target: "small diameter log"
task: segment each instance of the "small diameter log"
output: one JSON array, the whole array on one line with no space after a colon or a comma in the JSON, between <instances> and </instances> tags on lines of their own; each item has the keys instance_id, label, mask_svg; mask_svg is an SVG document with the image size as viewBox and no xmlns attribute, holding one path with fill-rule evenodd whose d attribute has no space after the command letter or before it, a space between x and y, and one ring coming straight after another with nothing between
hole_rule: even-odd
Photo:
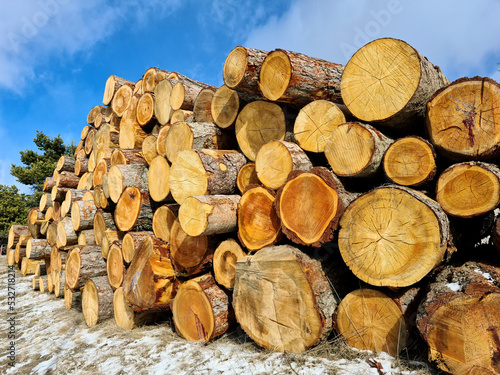
<instances>
[{"instance_id":1,"label":"small diameter log","mask_svg":"<svg viewBox=\"0 0 500 375\"><path fill-rule=\"evenodd\" d=\"M39 208L41 212L45 212L47 209L53 205L52 201L51 194L47 193L44 193L40 199L39 206Z\"/></svg>"},{"instance_id":2,"label":"small diameter log","mask_svg":"<svg viewBox=\"0 0 500 375\"><path fill-rule=\"evenodd\" d=\"M169 256L177 275L182 276L191 276L202 272L206 269L210 267L212 262L214 249L212 247L208 236L189 236L182 228L177 218L173 223L170 238Z\"/></svg>"},{"instance_id":3,"label":"small diameter log","mask_svg":"<svg viewBox=\"0 0 500 375\"><path fill-rule=\"evenodd\" d=\"M296 143L304 150L318 153L324 151L326 143L330 137L331 132L341 124L346 122L345 115L339 107L330 101L324 100L316 100L302 107L295 120L293 132Z\"/></svg>"},{"instance_id":4,"label":"small diameter log","mask_svg":"<svg viewBox=\"0 0 500 375\"><path fill-rule=\"evenodd\" d=\"M120 123L119 144L120 148L125 149L142 149L142 144L147 135L147 134L141 127L137 121L137 109L138 97L134 96L131 100L129 107L124 114L121 119Z\"/></svg>"},{"instance_id":5,"label":"small diameter log","mask_svg":"<svg viewBox=\"0 0 500 375\"><path fill-rule=\"evenodd\" d=\"M129 232L124 235L122 241L121 249L122 259L122 263L130 264L132 261L134 256L142 241L147 237L155 236L152 231L143 231L141 232ZM109 251L108 256L109 258Z\"/></svg>"},{"instance_id":6,"label":"small diameter log","mask_svg":"<svg viewBox=\"0 0 500 375\"><path fill-rule=\"evenodd\" d=\"M170 105L173 110L181 109L188 110L193 110L200 94L205 91L210 91L214 92L216 88L207 84L193 80L177 72L175 78L177 81L173 86L170 98Z\"/></svg>"},{"instance_id":7,"label":"small diameter log","mask_svg":"<svg viewBox=\"0 0 500 375\"><path fill-rule=\"evenodd\" d=\"M139 99L137 105L137 121L140 126L144 128L154 120L156 122L156 118L154 117L155 99L151 92L145 92Z\"/></svg>"},{"instance_id":8,"label":"small diameter log","mask_svg":"<svg viewBox=\"0 0 500 375\"><path fill-rule=\"evenodd\" d=\"M87 116L87 120L86 120L89 125L94 125L95 121L96 118L98 114L101 114L104 107L102 106L95 106L93 107L92 107ZM100 121L99 124L100 126Z\"/></svg>"},{"instance_id":9,"label":"small diameter log","mask_svg":"<svg viewBox=\"0 0 500 375\"><path fill-rule=\"evenodd\" d=\"M215 88L207 88L202 90L201 90L195 100L194 107L192 108L195 121L200 122L207 122L209 123L214 121L211 111L211 106L214 94L215 94Z\"/></svg>"},{"instance_id":10,"label":"small diameter log","mask_svg":"<svg viewBox=\"0 0 500 375\"><path fill-rule=\"evenodd\" d=\"M137 327L154 322L160 319L161 315L156 312L148 312L136 313L133 308L134 307L129 306L124 294L123 287L120 287L115 290L113 298L113 302L114 316L117 326L127 331L131 330Z\"/></svg>"},{"instance_id":11,"label":"small diameter log","mask_svg":"<svg viewBox=\"0 0 500 375\"><path fill-rule=\"evenodd\" d=\"M262 64L261 70L259 76L259 87L264 97L270 100L283 102L299 106L302 106L318 99L322 99L340 103L342 103L340 92L341 79L344 66L342 65L311 57L302 54L280 49L277 49L269 53Z\"/></svg>"},{"instance_id":12,"label":"small diameter log","mask_svg":"<svg viewBox=\"0 0 500 375\"><path fill-rule=\"evenodd\" d=\"M41 277L34 276L32 280L32 287L33 291L41 291L40 288L40 282Z\"/></svg>"},{"instance_id":13,"label":"small diameter log","mask_svg":"<svg viewBox=\"0 0 500 375\"><path fill-rule=\"evenodd\" d=\"M56 298L62 298L64 297L65 277L65 271L57 271L53 273L53 291L55 295Z\"/></svg>"},{"instance_id":14,"label":"small diameter log","mask_svg":"<svg viewBox=\"0 0 500 375\"><path fill-rule=\"evenodd\" d=\"M238 115L235 125L236 138L239 146L244 155L251 161L255 161L257 153L263 145L273 140L284 140L287 128L285 116L281 107L276 104L263 101L255 101L246 105Z\"/></svg>"},{"instance_id":15,"label":"small diameter log","mask_svg":"<svg viewBox=\"0 0 500 375\"><path fill-rule=\"evenodd\" d=\"M54 272L52 272L47 275L47 291L50 295L51 294L54 292L54 283L53 285Z\"/></svg>"},{"instance_id":16,"label":"small diameter log","mask_svg":"<svg viewBox=\"0 0 500 375\"><path fill-rule=\"evenodd\" d=\"M173 112L170 101L172 89L173 87L172 83L169 79L165 79L157 83L154 89L154 114L159 124L164 125L169 123L171 117Z\"/></svg>"},{"instance_id":17,"label":"small diameter log","mask_svg":"<svg viewBox=\"0 0 500 375\"><path fill-rule=\"evenodd\" d=\"M199 341L205 343L222 335L235 323L234 314L228 293L222 290L215 282L214 278L210 275L205 275L200 277L186 281L179 286L175 299L172 302L172 315L176 330L179 335L189 341Z\"/></svg>"},{"instance_id":18,"label":"small diameter log","mask_svg":"<svg viewBox=\"0 0 500 375\"><path fill-rule=\"evenodd\" d=\"M56 246L57 244L57 228L59 221L55 221L51 223L50 223L47 229L46 236L48 243L52 246Z\"/></svg>"},{"instance_id":19,"label":"small diameter log","mask_svg":"<svg viewBox=\"0 0 500 375\"><path fill-rule=\"evenodd\" d=\"M83 245L81 246L90 245L96 245L94 230L93 229L89 229L87 230L83 230L78 233L78 245Z\"/></svg>"},{"instance_id":20,"label":"small diameter log","mask_svg":"<svg viewBox=\"0 0 500 375\"><path fill-rule=\"evenodd\" d=\"M493 210L500 204L500 169L496 166L492 164L480 162L466 162L452 165L441 174L438 179L436 189L436 199L446 213L458 217L466 218L478 216Z\"/></svg>"},{"instance_id":21,"label":"small diameter log","mask_svg":"<svg viewBox=\"0 0 500 375\"><path fill-rule=\"evenodd\" d=\"M243 246L252 251L256 251L264 247L275 244L281 238L281 223L275 209L275 197L274 192L260 186L255 187L250 187L242 196L238 205L238 237Z\"/></svg>"},{"instance_id":22,"label":"small diameter log","mask_svg":"<svg viewBox=\"0 0 500 375\"><path fill-rule=\"evenodd\" d=\"M339 220L345 209L353 198L346 193L342 185L332 172L323 167L315 167L308 172L296 171L291 173L285 185L277 192L275 204L277 214L281 221L281 228L284 234L292 241L298 244L320 247L324 243L334 240L334 233L338 227Z\"/></svg>"},{"instance_id":23,"label":"small diameter log","mask_svg":"<svg viewBox=\"0 0 500 375\"><path fill-rule=\"evenodd\" d=\"M81 140L85 140L88 134L88 133L93 127L92 125L88 124L83 127L81 132L80 137ZM91 113L90 111L89 114Z\"/></svg>"},{"instance_id":24,"label":"small diameter log","mask_svg":"<svg viewBox=\"0 0 500 375\"><path fill-rule=\"evenodd\" d=\"M337 126L330 134L325 146L324 153L332 170L336 175L344 177L373 177L379 172L386 151L393 141L393 140L387 137L370 125L353 122L349 122Z\"/></svg>"},{"instance_id":25,"label":"small diameter log","mask_svg":"<svg viewBox=\"0 0 500 375\"><path fill-rule=\"evenodd\" d=\"M39 260L51 255L51 246L46 239L30 239L26 245L26 258L33 259L37 259Z\"/></svg>"},{"instance_id":26,"label":"small diameter log","mask_svg":"<svg viewBox=\"0 0 500 375\"><path fill-rule=\"evenodd\" d=\"M97 246L82 246L73 248L69 253L66 262L65 273L66 271L66 285L72 290L78 289L84 286L85 282L92 277L100 276L104 276L107 283L106 270L106 264L101 254L101 249Z\"/></svg>"},{"instance_id":27,"label":"small diameter log","mask_svg":"<svg viewBox=\"0 0 500 375\"><path fill-rule=\"evenodd\" d=\"M393 185L378 188L357 198L347 208L340 220L339 247L343 260L357 277L370 284L376 286L402 287L416 283L443 261L450 239L448 218L438 203L419 192L400 186Z\"/></svg>"},{"instance_id":28,"label":"small diameter log","mask_svg":"<svg viewBox=\"0 0 500 375\"><path fill-rule=\"evenodd\" d=\"M226 194L234 194L236 190L236 180L240 169L247 161L244 155L236 151L228 150L184 150L179 153L175 161L170 168L170 190L174 199L177 203L182 204L185 199L190 196Z\"/></svg>"},{"instance_id":29,"label":"small diameter log","mask_svg":"<svg viewBox=\"0 0 500 375\"><path fill-rule=\"evenodd\" d=\"M133 87L134 83L128 80L122 78L115 75L110 75L106 82L103 98L103 105L107 106L111 103L113 98L115 94L121 86L126 85Z\"/></svg>"},{"instance_id":30,"label":"small diameter log","mask_svg":"<svg viewBox=\"0 0 500 375\"><path fill-rule=\"evenodd\" d=\"M115 203L117 203L126 187L137 187L141 191L146 192L148 188L148 168L144 165L132 165L115 165L110 168L108 175L108 187L111 200Z\"/></svg>"},{"instance_id":31,"label":"small diameter log","mask_svg":"<svg viewBox=\"0 0 500 375\"><path fill-rule=\"evenodd\" d=\"M186 198L179 209L179 222L183 230L190 236L208 235L235 232L238 230L237 221L237 209L241 196L237 195L205 195L201 196L194 196Z\"/></svg>"},{"instance_id":32,"label":"small diameter log","mask_svg":"<svg viewBox=\"0 0 500 375\"><path fill-rule=\"evenodd\" d=\"M460 267L447 266L428 287L428 293L418 308L417 317L417 326L429 347L428 355L430 361L435 362L440 369L453 374L499 374L498 354L500 346L498 334L500 330L500 268L473 262L468 262Z\"/></svg>"},{"instance_id":33,"label":"small diameter log","mask_svg":"<svg viewBox=\"0 0 500 375\"><path fill-rule=\"evenodd\" d=\"M231 291L234 287L236 271L237 261L247 255L242 249L238 242L233 239L229 239L220 243L214 252L213 263L213 270L216 282Z\"/></svg>"},{"instance_id":34,"label":"small diameter log","mask_svg":"<svg viewBox=\"0 0 500 375\"><path fill-rule=\"evenodd\" d=\"M88 190L82 189L71 189L66 192L66 196L61 205L61 215L64 217L71 210L73 202L82 200L93 201L93 197L88 196L93 194L93 192Z\"/></svg>"},{"instance_id":35,"label":"small diameter log","mask_svg":"<svg viewBox=\"0 0 500 375\"><path fill-rule=\"evenodd\" d=\"M93 149L93 144L94 138L96 134L97 130L95 128L91 128L93 129L90 129L85 139L84 148L86 155L90 155L92 153ZM92 169L90 168L89 168L90 170Z\"/></svg>"},{"instance_id":36,"label":"small diameter log","mask_svg":"<svg viewBox=\"0 0 500 375\"><path fill-rule=\"evenodd\" d=\"M105 232L102 239L101 248L102 258L107 259L108 254L111 247L113 243L117 243L121 245L126 232L122 232L108 229Z\"/></svg>"},{"instance_id":37,"label":"small diameter log","mask_svg":"<svg viewBox=\"0 0 500 375\"><path fill-rule=\"evenodd\" d=\"M57 232L56 247L60 248L71 245L76 245L78 242L78 237L75 230L74 230L72 222L72 218L64 218L59 221L57 225Z\"/></svg>"},{"instance_id":38,"label":"small diameter log","mask_svg":"<svg viewBox=\"0 0 500 375\"><path fill-rule=\"evenodd\" d=\"M67 287L65 283L64 290L64 301L65 307L68 311L72 308L81 308L81 292L78 290L73 291Z\"/></svg>"},{"instance_id":39,"label":"small diameter log","mask_svg":"<svg viewBox=\"0 0 500 375\"><path fill-rule=\"evenodd\" d=\"M93 201L85 201L82 200L73 202L71 210L71 218L74 231L80 231L93 228L93 220L97 209Z\"/></svg>"},{"instance_id":40,"label":"small diameter log","mask_svg":"<svg viewBox=\"0 0 500 375\"><path fill-rule=\"evenodd\" d=\"M65 155L62 155L59 159L56 166L55 170L59 172L67 171L72 172L74 173L76 158Z\"/></svg>"},{"instance_id":41,"label":"small diameter log","mask_svg":"<svg viewBox=\"0 0 500 375\"><path fill-rule=\"evenodd\" d=\"M114 222L113 213L105 212L98 208L94 216L94 226L93 226L96 244L101 245L103 236L106 230L109 229L116 230L116 226Z\"/></svg>"},{"instance_id":42,"label":"small diameter log","mask_svg":"<svg viewBox=\"0 0 500 375\"><path fill-rule=\"evenodd\" d=\"M59 174L56 181L56 186L60 187L73 188L73 189L78 187L78 185L80 178L75 174L74 173L65 171L60 173Z\"/></svg>"},{"instance_id":43,"label":"small diameter log","mask_svg":"<svg viewBox=\"0 0 500 375\"><path fill-rule=\"evenodd\" d=\"M376 123L398 129L404 129L424 119L426 103L437 90L449 82L443 75L439 68L435 66L411 46L403 41L390 38L383 38L372 41L358 50L351 58L347 64L342 75L341 90L343 102L354 116L363 122Z\"/></svg>"},{"instance_id":44,"label":"small diameter log","mask_svg":"<svg viewBox=\"0 0 500 375\"><path fill-rule=\"evenodd\" d=\"M39 277L47 274L47 266L45 260L43 260L39 262L35 270L35 274L33 274L37 277Z\"/></svg>"},{"instance_id":45,"label":"small diameter log","mask_svg":"<svg viewBox=\"0 0 500 375\"><path fill-rule=\"evenodd\" d=\"M170 303L173 297L175 281L175 273L168 255L168 246L169 245L151 236L144 239L137 251L125 275L123 286L123 290L126 299L134 308L135 312L148 311L161 311L170 309Z\"/></svg>"},{"instance_id":46,"label":"small diameter log","mask_svg":"<svg viewBox=\"0 0 500 375\"><path fill-rule=\"evenodd\" d=\"M241 167L238 173L237 180L237 187L242 195L248 185L262 185L257 175L255 163L250 162Z\"/></svg>"},{"instance_id":47,"label":"small diameter log","mask_svg":"<svg viewBox=\"0 0 500 375\"><path fill-rule=\"evenodd\" d=\"M157 84L163 80L167 78L170 73L168 71L160 69L155 67L150 67L144 74L142 78L142 93L149 92L153 91Z\"/></svg>"},{"instance_id":48,"label":"small diameter log","mask_svg":"<svg viewBox=\"0 0 500 375\"><path fill-rule=\"evenodd\" d=\"M157 136L153 135L148 135L144 140L142 144L142 153L147 164L149 165L154 158L158 155L157 150Z\"/></svg>"},{"instance_id":49,"label":"small diameter log","mask_svg":"<svg viewBox=\"0 0 500 375\"><path fill-rule=\"evenodd\" d=\"M166 242L170 242L170 234L173 223L177 217L177 214L180 206L177 204L167 204L157 208L154 213L153 218L153 231L155 236L160 239Z\"/></svg>"},{"instance_id":50,"label":"small diameter log","mask_svg":"<svg viewBox=\"0 0 500 375\"><path fill-rule=\"evenodd\" d=\"M14 250L14 260L13 264L20 264L20 263L25 256L26 258L26 246L21 246L21 243L17 243Z\"/></svg>"},{"instance_id":51,"label":"small diameter log","mask_svg":"<svg viewBox=\"0 0 500 375\"><path fill-rule=\"evenodd\" d=\"M29 210L27 218L27 225L29 233L31 237L36 239L41 238L41 224L40 220L44 219L43 215L38 207L34 207ZM14 239L17 233L13 233ZM16 232L15 228L13 232ZM10 235L10 229L9 231L9 237ZM25 234L23 230L22 234ZM8 245L11 243L8 241ZM11 229L12 231L12 226Z\"/></svg>"},{"instance_id":52,"label":"small diameter log","mask_svg":"<svg viewBox=\"0 0 500 375\"><path fill-rule=\"evenodd\" d=\"M66 197L67 192L72 189L69 188L54 186L51 192L51 200L54 202L58 202L60 203L64 201Z\"/></svg>"},{"instance_id":53,"label":"small diameter log","mask_svg":"<svg viewBox=\"0 0 500 375\"><path fill-rule=\"evenodd\" d=\"M72 249L76 247L76 246L67 247L62 249L58 249L57 247L53 246L50 255L50 261L51 271L61 271L65 269L66 267L66 262L68 255L68 254Z\"/></svg>"},{"instance_id":54,"label":"small diameter log","mask_svg":"<svg viewBox=\"0 0 500 375\"><path fill-rule=\"evenodd\" d=\"M11 249L15 247L19 241L19 239L21 235L25 235L26 236L30 234L29 231L28 226L24 225L12 225L9 230L7 244L7 249Z\"/></svg>"},{"instance_id":55,"label":"small diameter log","mask_svg":"<svg viewBox=\"0 0 500 375\"><path fill-rule=\"evenodd\" d=\"M156 146L157 152L160 155L166 156L166 146L165 142L166 138L171 126L170 124L166 124L159 129L157 136Z\"/></svg>"},{"instance_id":56,"label":"small diameter log","mask_svg":"<svg viewBox=\"0 0 500 375\"><path fill-rule=\"evenodd\" d=\"M369 350L376 353L384 351L392 356L397 356L400 351L405 347L409 335L406 320L401 310L395 302L389 296L378 290L365 288L367 289L358 289L348 294L344 297L339 305L334 317L336 330L344 339L349 346L362 350Z\"/></svg>"},{"instance_id":57,"label":"small diameter log","mask_svg":"<svg viewBox=\"0 0 500 375\"><path fill-rule=\"evenodd\" d=\"M15 249L7 249L7 262L8 266L13 266L19 262L15 262Z\"/></svg>"},{"instance_id":58,"label":"small diameter log","mask_svg":"<svg viewBox=\"0 0 500 375\"><path fill-rule=\"evenodd\" d=\"M283 245L266 247L251 257L241 258L237 263L233 297L233 305L237 320L245 332L259 345L267 349L279 352L303 352L327 339L333 327L332 316L337 305L332 288L322 269L319 261L312 259L294 247Z\"/></svg>"},{"instance_id":59,"label":"small diameter log","mask_svg":"<svg viewBox=\"0 0 500 375\"><path fill-rule=\"evenodd\" d=\"M229 148L230 144L228 144L227 139L219 128L214 124L210 122L195 122L191 123L183 122L177 122L171 126L165 139L165 150L167 159L172 163L175 159L177 153L183 150L196 149L224 149Z\"/></svg>"},{"instance_id":60,"label":"small diameter log","mask_svg":"<svg viewBox=\"0 0 500 375\"><path fill-rule=\"evenodd\" d=\"M122 117L124 115L130 104L133 96L133 85L129 84L125 84L117 89L111 102L111 107L113 111L118 117Z\"/></svg>"},{"instance_id":61,"label":"small diameter log","mask_svg":"<svg viewBox=\"0 0 500 375\"><path fill-rule=\"evenodd\" d=\"M261 66L268 53L267 51L266 51L238 46L232 50L226 58L223 69L223 78L225 85L234 90L254 95L260 95L259 85L258 85Z\"/></svg>"},{"instance_id":62,"label":"small diameter log","mask_svg":"<svg viewBox=\"0 0 500 375\"><path fill-rule=\"evenodd\" d=\"M131 186L126 186L117 203L114 214L115 224L119 231L129 231L133 230L137 231L152 230L152 222L153 212L151 207L149 194L141 192L137 187Z\"/></svg>"},{"instance_id":63,"label":"small diameter log","mask_svg":"<svg viewBox=\"0 0 500 375\"><path fill-rule=\"evenodd\" d=\"M104 175L106 175L108 171L109 161L109 159L102 159L96 164L96 168L94 169L92 181L92 186L102 185Z\"/></svg>"},{"instance_id":64,"label":"small diameter log","mask_svg":"<svg viewBox=\"0 0 500 375\"><path fill-rule=\"evenodd\" d=\"M112 209L113 205L114 205L106 196L103 185L96 185L94 187L93 200L96 207L96 208L108 211L108 210Z\"/></svg>"},{"instance_id":65,"label":"small diameter log","mask_svg":"<svg viewBox=\"0 0 500 375\"><path fill-rule=\"evenodd\" d=\"M424 185L432 180L435 176L437 170L436 161L436 154L432 145L427 141L422 138L415 136L408 136L397 140L388 148L384 156L383 165L385 175L393 182L400 185L412 187L418 187Z\"/></svg>"},{"instance_id":66,"label":"small diameter log","mask_svg":"<svg viewBox=\"0 0 500 375\"><path fill-rule=\"evenodd\" d=\"M475 77L471 78L460 78L449 85L436 92L427 104L426 123L428 133L432 143L440 153L447 158L458 161L471 160L484 160L496 158L500 155L500 114L497 109L497 104L500 94L500 85L492 79L485 77Z\"/></svg>"},{"instance_id":67,"label":"small diameter log","mask_svg":"<svg viewBox=\"0 0 500 375\"><path fill-rule=\"evenodd\" d=\"M294 143L282 141L270 141L262 146L258 152L255 161L256 170L258 178L263 185L271 189L279 189L285 183L290 172L299 170L306 171L312 168L312 164L305 152L299 146Z\"/></svg>"},{"instance_id":68,"label":"small diameter log","mask_svg":"<svg viewBox=\"0 0 500 375\"><path fill-rule=\"evenodd\" d=\"M217 89L212 99L211 106L211 113L215 124L224 129L231 127L234 123L240 110L240 98L238 92L229 88L225 84Z\"/></svg>"},{"instance_id":69,"label":"small diameter log","mask_svg":"<svg viewBox=\"0 0 500 375\"><path fill-rule=\"evenodd\" d=\"M183 121L190 122L195 122L193 121L192 121L194 117L193 111L191 111L179 109L179 110L174 111L171 117L171 124L173 124L177 122L185 122Z\"/></svg>"},{"instance_id":70,"label":"small diameter log","mask_svg":"<svg viewBox=\"0 0 500 375\"><path fill-rule=\"evenodd\" d=\"M133 149L117 149L113 151L111 156L110 161L111 166L116 165L123 165L127 164L140 165L148 165L144 158L142 150L138 149L137 150Z\"/></svg>"},{"instance_id":71,"label":"small diameter log","mask_svg":"<svg viewBox=\"0 0 500 375\"><path fill-rule=\"evenodd\" d=\"M47 177L44 182L43 188L43 192L48 193L50 193L52 189L55 185L55 182L53 178L51 177Z\"/></svg>"},{"instance_id":72,"label":"small diameter log","mask_svg":"<svg viewBox=\"0 0 500 375\"><path fill-rule=\"evenodd\" d=\"M135 96L139 96L143 94L144 93L143 84L143 80L142 78L137 81L136 82L133 91L133 95Z\"/></svg>"},{"instance_id":73,"label":"small diameter log","mask_svg":"<svg viewBox=\"0 0 500 375\"><path fill-rule=\"evenodd\" d=\"M148 188L151 199L152 199L156 202L173 201L173 199L170 193L170 186L169 182L170 174L170 166L166 158L163 155L159 155L154 158L150 164L148 172Z\"/></svg>"},{"instance_id":74,"label":"small diameter log","mask_svg":"<svg viewBox=\"0 0 500 375\"><path fill-rule=\"evenodd\" d=\"M61 203L56 201L53 203L52 219L55 220L53 221L62 219L61 210Z\"/></svg>"},{"instance_id":75,"label":"small diameter log","mask_svg":"<svg viewBox=\"0 0 500 375\"><path fill-rule=\"evenodd\" d=\"M108 252L106 263L107 271L107 276L109 284L113 290L115 290L122 285L124 277L125 271L124 260L122 255L122 251L119 245L115 241L111 246Z\"/></svg>"},{"instance_id":76,"label":"small diameter log","mask_svg":"<svg viewBox=\"0 0 500 375\"><path fill-rule=\"evenodd\" d=\"M23 257L25 258L22 258L20 271L23 276L32 275L34 275L37 267L41 260L29 259L27 257Z\"/></svg>"},{"instance_id":77,"label":"small diameter log","mask_svg":"<svg viewBox=\"0 0 500 375\"><path fill-rule=\"evenodd\" d=\"M82 312L87 326L91 327L113 316L113 291L109 284L106 276L101 276L97 277L94 277L86 281L81 293L82 303Z\"/></svg>"}]
</instances>

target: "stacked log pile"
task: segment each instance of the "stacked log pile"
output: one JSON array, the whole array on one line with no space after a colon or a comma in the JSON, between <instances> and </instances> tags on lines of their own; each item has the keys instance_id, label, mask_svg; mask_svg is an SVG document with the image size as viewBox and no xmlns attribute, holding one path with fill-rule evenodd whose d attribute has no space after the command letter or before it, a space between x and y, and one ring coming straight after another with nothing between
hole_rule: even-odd
<instances>
[{"instance_id":1,"label":"stacked log pile","mask_svg":"<svg viewBox=\"0 0 500 375\"><path fill-rule=\"evenodd\" d=\"M8 264L22 264L22 274L34 274L33 289L63 295L68 309L80 303L89 327L114 316L117 325L127 330L171 314L178 334L188 340L209 342L237 324L259 345L269 350L303 352L328 339L334 331L353 347L397 355L419 331L429 347L429 356L442 370L454 373L500 373L500 313L500 260L500 223L494 213L500 202L500 168L495 164L500 152L500 85L485 77L464 78L450 83L437 67L404 41L386 38L373 41L357 51L345 66L280 49L269 52L237 46L226 58L223 73L224 85L216 88L173 72L151 67L136 83L111 75L105 85L103 104L90 109L75 155L61 157L52 177L47 177L40 205L29 212L27 226L12 226L9 235Z\"/></svg>"}]
</instances>

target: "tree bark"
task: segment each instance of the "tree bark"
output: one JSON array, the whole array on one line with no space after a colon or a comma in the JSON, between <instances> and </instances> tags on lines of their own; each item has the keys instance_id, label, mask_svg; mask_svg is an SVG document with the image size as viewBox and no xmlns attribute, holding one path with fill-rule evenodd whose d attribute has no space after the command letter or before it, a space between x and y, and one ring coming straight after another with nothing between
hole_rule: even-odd
<instances>
[{"instance_id":1,"label":"tree bark","mask_svg":"<svg viewBox=\"0 0 500 375\"><path fill-rule=\"evenodd\" d=\"M82 304L82 312L87 326L91 327L113 316L113 291L109 284L106 276L98 276L87 280L81 292Z\"/></svg>"},{"instance_id":2,"label":"tree bark","mask_svg":"<svg viewBox=\"0 0 500 375\"><path fill-rule=\"evenodd\" d=\"M60 172L66 171L70 172L74 172L75 164L76 160L74 157L66 156L68 155L64 155L59 158L59 159L55 169Z\"/></svg>"},{"instance_id":3,"label":"tree bark","mask_svg":"<svg viewBox=\"0 0 500 375\"><path fill-rule=\"evenodd\" d=\"M48 256L50 256L51 251L51 247L46 239L30 239L26 245L26 258L37 260L43 259Z\"/></svg>"},{"instance_id":4,"label":"tree bark","mask_svg":"<svg viewBox=\"0 0 500 375\"><path fill-rule=\"evenodd\" d=\"M78 245L86 246L87 245L96 245L94 230L92 229L86 229L88 230L83 230L78 233Z\"/></svg>"},{"instance_id":5,"label":"tree bark","mask_svg":"<svg viewBox=\"0 0 500 375\"><path fill-rule=\"evenodd\" d=\"M80 178L75 174L74 173L65 171L66 172L60 172L56 181L56 186L60 187L73 188L77 188Z\"/></svg>"},{"instance_id":6,"label":"tree bark","mask_svg":"<svg viewBox=\"0 0 500 375\"><path fill-rule=\"evenodd\" d=\"M94 215L95 215L97 209L93 201L85 201L82 200L73 202L71 212L71 218L74 231L80 231L93 228Z\"/></svg>"},{"instance_id":7,"label":"tree bark","mask_svg":"<svg viewBox=\"0 0 500 375\"><path fill-rule=\"evenodd\" d=\"M74 173L79 177L81 177L84 173L88 172L88 159L86 158L77 158L75 162L75 164Z\"/></svg>"},{"instance_id":8,"label":"tree bark","mask_svg":"<svg viewBox=\"0 0 500 375\"><path fill-rule=\"evenodd\" d=\"M114 215L116 227L121 231L129 231L133 230L137 231L152 230L152 222L153 212L151 207L149 194L143 193L136 187L132 186L128 186L124 190L117 203Z\"/></svg>"},{"instance_id":9,"label":"tree bark","mask_svg":"<svg viewBox=\"0 0 500 375\"><path fill-rule=\"evenodd\" d=\"M181 74L177 73L175 78L177 81L173 86L170 98L170 105L173 110L181 109L188 110L193 110L196 100L200 93L204 90L209 90L214 92L216 88L207 84L193 80Z\"/></svg>"},{"instance_id":10,"label":"tree bark","mask_svg":"<svg viewBox=\"0 0 500 375\"><path fill-rule=\"evenodd\" d=\"M43 192L48 193L50 193L51 192L53 187L55 186L55 182L53 178L52 177L48 177L44 180L43 191Z\"/></svg>"},{"instance_id":11,"label":"tree bark","mask_svg":"<svg viewBox=\"0 0 500 375\"><path fill-rule=\"evenodd\" d=\"M117 149L113 151L111 156L110 161L111 166L116 165L123 165L127 164L138 165L148 165L144 157L141 149Z\"/></svg>"}]
</instances>

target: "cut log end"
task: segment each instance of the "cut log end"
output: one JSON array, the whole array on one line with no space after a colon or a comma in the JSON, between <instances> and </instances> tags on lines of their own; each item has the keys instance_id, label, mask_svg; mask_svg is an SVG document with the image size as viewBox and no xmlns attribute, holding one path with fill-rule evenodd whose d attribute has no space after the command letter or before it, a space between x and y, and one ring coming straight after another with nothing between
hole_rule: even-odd
<instances>
[{"instance_id":1,"label":"cut log end","mask_svg":"<svg viewBox=\"0 0 500 375\"><path fill-rule=\"evenodd\" d=\"M110 318L113 314L113 292L107 281L107 276L101 276L87 280L82 290L82 312L87 326L91 327L105 319Z\"/></svg>"},{"instance_id":2,"label":"cut log end","mask_svg":"<svg viewBox=\"0 0 500 375\"><path fill-rule=\"evenodd\" d=\"M276 50L269 53L266 57L262 65L259 78L259 86L262 93L267 99L274 101L280 99L288 87L292 72L291 64L287 54L280 50Z\"/></svg>"},{"instance_id":3,"label":"cut log end","mask_svg":"<svg viewBox=\"0 0 500 375\"><path fill-rule=\"evenodd\" d=\"M223 75L225 84L230 88L234 88L238 86L243 79L247 68L248 58L247 51L245 47L238 46L232 50L226 58L225 63L223 69Z\"/></svg>"},{"instance_id":4,"label":"cut log end","mask_svg":"<svg viewBox=\"0 0 500 375\"><path fill-rule=\"evenodd\" d=\"M234 239L230 239L221 242L215 251L213 261L214 276L215 276L217 283L229 290L233 290L234 286L236 271L237 261L247 255L245 253Z\"/></svg>"}]
</instances>

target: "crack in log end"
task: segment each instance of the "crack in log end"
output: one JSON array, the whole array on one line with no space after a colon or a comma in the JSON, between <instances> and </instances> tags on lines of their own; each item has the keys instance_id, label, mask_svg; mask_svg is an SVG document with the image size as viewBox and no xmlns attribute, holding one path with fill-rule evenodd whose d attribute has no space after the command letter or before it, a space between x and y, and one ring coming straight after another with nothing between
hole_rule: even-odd
<instances>
[{"instance_id":1,"label":"crack in log end","mask_svg":"<svg viewBox=\"0 0 500 375\"><path fill-rule=\"evenodd\" d=\"M496 371L500 371L500 338L497 331L497 327L491 326L490 325L487 329L488 332L490 332L493 340L494 345L493 352L491 357L492 365L496 370Z\"/></svg>"},{"instance_id":2,"label":"crack in log end","mask_svg":"<svg viewBox=\"0 0 500 375\"><path fill-rule=\"evenodd\" d=\"M473 148L475 140L474 131L474 119L477 114L475 110L476 109L471 109L467 114L464 120L462 121L468 132L469 142L469 146Z\"/></svg>"},{"instance_id":3,"label":"crack in log end","mask_svg":"<svg viewBox=\"0 0 500 375\"><path fill-rule=\"evenodd\" d=\"M190 310L190 311L194 316L196 324L197 331L199 340L203 342L203 343L207 343L209 338L207 337L206 336L206 332L202 323L197 314L191 309Z\"/></svg>"},{"instance_id":4,"label":"crack in log end","mask_svg":"<svg viewBox=\"0 0 500 375\"><path fill-rule=\"evenodd\" d=\"M137 195L133 193L129 193L129 196L131 200L135 200L136 196Z\"/></svg>"}]
</instances>

